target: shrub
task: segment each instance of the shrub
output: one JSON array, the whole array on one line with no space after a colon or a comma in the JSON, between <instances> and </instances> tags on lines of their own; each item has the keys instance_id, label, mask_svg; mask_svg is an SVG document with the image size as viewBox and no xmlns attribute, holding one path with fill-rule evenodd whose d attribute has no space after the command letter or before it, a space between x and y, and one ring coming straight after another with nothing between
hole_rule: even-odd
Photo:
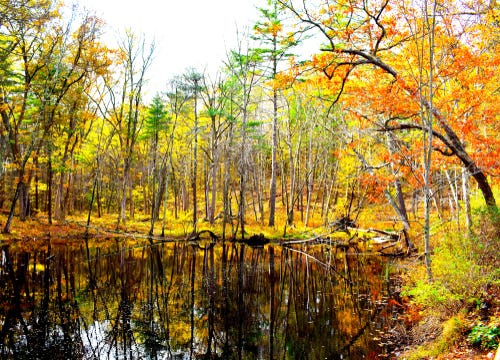
<instances>
[{"instance_id":1,"label":"shrub","mask_svg":"<svg viewBox=\"0 0 500 360\"><path fill-rule=\"evenodd\" d=\"M407 289L404 293L405 295L409 295L416 304L423 305L427 307L435 308L444 306L444 307L448 306L451 300L457 300L457 298L454 294L450 292L448 288L439 282L435 281L430 283L425 279L418 279L414 284L411 289Z\"/></svg>"},{"instance_id":2,"label":"shrub","mask_svg":"<svg viewBox=\"0 0 500 360\"><path fill-rule=\"evenodd\" d=\"M485 325L480 323L474 327L473 327L468 337L468 341L474 346L479 347L483 349L495 349L499 346L500 332L500 327L496 325Z\"/></svg>"},{"instance_id":3,"label":"shrub","mask_svg":"<svg viewBox=\"0 0 500 360\"><path fill-rule=\"evenodd\" d=\"M500 269L497 252L499 241L492 233L479 232L476 236L463 236L455 234L444 235L441 239L436 239L432 261L433 282L428 282L422 267L408 273L409 278L405 287L404 292L412 297L413 301L428 308L438 307L442 309L445 308L453 312L459 309L461 303L470 303L484 298L489 288L500 286Z\"/></svg>"}]
</instances>

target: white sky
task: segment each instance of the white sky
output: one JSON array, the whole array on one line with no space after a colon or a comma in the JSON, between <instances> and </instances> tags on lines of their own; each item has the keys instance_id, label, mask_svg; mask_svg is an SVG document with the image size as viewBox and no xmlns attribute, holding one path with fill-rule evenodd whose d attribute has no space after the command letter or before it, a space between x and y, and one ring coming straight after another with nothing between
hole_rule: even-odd
<instances>
[{"instance_id":1,"label":"white sky","mask_svg":"<svg viewBox=\"0 0 500 360\"><path fill-rule=\"evenodd\" d=\"M207 70L211 73L221 66L226 57L227 50L235 47L237 40L237 28L241 33L252 26L258 17L255 3L265 7L265 1L261 0L136 0L78 0L78 6L89 10L104 20L111 28L110 33L112 37L128 28L132 29L136 34L145 34L147 42L154 40L156 44L155 59L153 64L148 73L149 85L145 96L150 99L156 92L164 90L168 80L174 76L184 73L186 69L191 67L201 71Z\"/></svg>"}]
</instances>

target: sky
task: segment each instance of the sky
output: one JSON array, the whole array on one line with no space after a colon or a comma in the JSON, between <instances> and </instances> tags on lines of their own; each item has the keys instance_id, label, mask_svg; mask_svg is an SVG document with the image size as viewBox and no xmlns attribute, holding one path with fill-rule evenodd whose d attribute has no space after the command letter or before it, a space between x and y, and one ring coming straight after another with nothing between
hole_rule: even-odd
<instances>
[{"instance_id":1,"label":"sky","mask_svg":"<svg viewBox=\"0 0 500 360\"><path fill-rule=\"evenodd\" d=\"M154 41L155 45L154 62L149 71L149 84L145 96L150 98L160 91L164 90L169 79L176 75L180 75L190 68L203 72L213 73L221 66L229 49L234 48L237 43L237 30L243 32L251 28L258 18L257 3L261 4L266 2L254 0L120 0L78 0L79 8L85 8L104 20L109 28L107 36L111 39L116 39L119 32L123 33L126 28L131 28L136 35L144 34L147 42Z\"/></svg>"}]
</instances>

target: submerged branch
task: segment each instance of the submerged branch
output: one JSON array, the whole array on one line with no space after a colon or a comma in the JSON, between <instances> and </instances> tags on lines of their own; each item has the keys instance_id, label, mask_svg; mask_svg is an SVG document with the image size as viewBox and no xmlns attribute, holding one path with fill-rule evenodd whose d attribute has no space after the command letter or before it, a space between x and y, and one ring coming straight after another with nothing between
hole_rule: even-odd
<instances>
[{"instance_id":1,"label":"submerged branch","mask_svg":"<svg viewBox=\"0 0 500 360\"><path fill-rule=\"evenodd\" d=\"M350 282L350 280L340 273L333 267L331 265L320 260L314 256L306 252L296 249L288 247L286 249L300 254L305 256L310 259L314 260L317 263L323 266L328 270L332 271L340 277L347 282Z\"/></svg>"}]
</instances>

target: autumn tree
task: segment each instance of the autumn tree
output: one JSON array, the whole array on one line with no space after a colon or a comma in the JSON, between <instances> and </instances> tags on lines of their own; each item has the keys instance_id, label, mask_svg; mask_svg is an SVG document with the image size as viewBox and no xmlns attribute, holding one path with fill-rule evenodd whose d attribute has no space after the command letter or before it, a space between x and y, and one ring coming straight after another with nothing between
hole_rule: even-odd
<instances>
[{"instance_id":1,"label":"autumn tree","mask_svg":"<svg viewBox=\"0 0 500 360\"><path fill-rule=\"evenodd\" d=\"M161 203L165 178L163 174L166 168L166 157L159 154L160 146L160 136L165 138L168 127L168 114L166 110L165 103L161 96L157 94L152 100L150 105L147 110L142 137L151 143L147 146L148 162L148 170L151 186L151 226L150 233L152 234L155 222L159 217Z\"/></svg>"},{"instance_id":2,"label":"autumn tree","mask_svg":"<svg viewBox=\"0 0 500 360\"><path fill-rule=\"evenodd\" d=\"M241 237L245 238L245 216L246 200L245 200L249 166L248 161L248 153L249 149L248 138L248 132L249 114L252 97L252 93L261 76L258 70L258 66L262 59L260 53L250 48L247 43L246 46L240 41L237 48L229 52L226 65L231 77L233 77L238 87L237 99L235 97L235 104L238 108L241 117L240 122L240 137L238 166L239 182L240 187L239 191L238 212L238 218L241 229Z\"/></svg>"},{"instance_id":3,"label":"autumn tree","mask_svg":"<svg viewBox=\"0 0 500 360\"><path fill-rule=\"evenodd\" d=\"M222 179L222 200L223 212L222 238L226 239L226 228L229 223L231 226L231 237L235 237L237 230L234 226L232 219L233 215L232 199L231 195L234 174L233 169L238 162L238 151L235 150L237 120L241 112L238 103L238 96L240 88L237 78L229 75L224 79L223 83L219 84L219 89L223 98L227 101L224 112L224 121L227 125L227 130L223 132L223 136L221 154L223 170Z\"/></svg>"},{"instance_id":4,"label":"autumn tree","mask_svg":"<svg viewBox=\"0 0 500 360\"><path fill-rule=\"evenodd\" d=\"M132 31L127 31L121 41L115 61L116 70L115 77L107 75L102 77L102 88L101 92L106 94L99 96L100 101L97 105L101 114L109 123L118 139L120 151L120 164L121 174L119 215L117 221L117 227L122 223L126 223L127 198L130 206L129 213L133 217L132 181L131 174L134 157L134 151L144 119L142 112L144 86L146 82L146 73L151 64L155 46L154 43L147 44L144 38L137 37Z\"/></svg>"},{"instance_id":5,"label":"autumn tree","mask_svg":"<svg viewBox=\"0 0 500 360\"><path fill-rule=\"evenodd\" d=\"M304 162L302 156L308 151L304 148L307 129L311 124L311 119L308 118L310 114L306 111L307 101L301 94L291 91L286 94L285 104L286 108L286 114L282 130L283 146L282 144L283 152L281 158L283 158L282 167L288 171L282 171L282 175L288 185L283 187L283 200L286 210L286 224L291 227L294 222L294 209L304 189L305 183L300 180L302 175L301 166ZM305 173L304 180L307 181L307 176Z\"/></svg>"},{"instance_id":6,"label":"autumn tree","mask_svg":"<svg viewBox=\"0 0 500 360\"><path fill-rule=\"evenodd\" d=\"M83 90L89 86L97 73L101 73L109 65L106 56L106 49L98 43L102 23L99 19L86 14L75 32L70 31L73 24L69 23L65 28L55 30L53 35L49 37L52 49L44 67L40 72L41 81L33 86L33 91L39 103L43 124L43 135L48 158L48 172L49 202L51 202L52 176L54 171L51 167L53 156L53 151L56 147L54 132L56 127L64 132L66 137L61 157L55 159L58 163L58 167L55 172L59 175L59 183L56 194L56 218L64 221L66 210L67 194L63 195L64 177L69 171L67 162L71 158L79 139L78 129L83 129L85 123L88 119L85 109L88 101ZM48 206L49 223L52 216L52 206Z\"/></svg>"},{"instance_id":7,"label":"autumn tree","mask_svg":"<svg viewBox=\"0 0 500 360\"><path fill-rule=\"evenodd\" d=\"M2 25L2 36L8 46L2 49L2 58L8 66L2 70L1 77L0 109L2 118L2 135L8 140L11 159L17 173L16 188L11 204L11 210L3 232L9 232L17 200L19 199L21 220L29 214L29 187L35 168L30 163L30 159L36 158L41 154L43 147L50 138L53 126L59 118L59 111L68 93L96 70L100 61L93 57L99 35L100 21L94 17L86 15L79 19L79 24L73 23L65 24L59 12L59 4L50 0L35 4L27 2L2 3L2 13L9 12L10 16L4 17Z\"/></svg>"},{"instance_id":8,"label":"autumn tree","mask_svg":"<svg viewBox=\"0 0 500 360\"><path fill-rule=\"evenodd\" d=\"M177 76L169 81L166 92L166 110L171 117L171 125L169 131L166 148L163 156L165 157L165 177L164 200L163 213L162 232L162 236L164 235L166 220L166 213L170 182L170 178L175 179L175 171L182 168L178 164L177 168L174 164L175 135L177 131L178 125L182 120L184 115L188 110L187 105L190 98L190 94L184 83L184 78L181 76ZM174 186L174 214L176 219L178 215L177 210L177 200L179 191L178 186Z\"/></svg>"},{"instance_id":9,"label":"autumn tree","mask_svg":"<svg viewBox=\"0 0 500 360\"><path fill-rule=\"evenodd\" d=\"M365 95L372 100L372 111L387 114L382 130L394 132L417 130L426 131L425 125L420 121L418 108L421 104L434 118L432 133L435 140L433 147L442 153L460 161L475 179L487 205L496 208L496 201L487 177L486 169L493 171L483 159L488 157L477 155L479 148L483 152L484 145L479 144L471 148L478 133L470 130L479 128L476 119L483 118L489 123L495 119L490 104L499 103L493 98L499 94L493 90L497 77L492 71L497 53L494 48L499 45L484 42L485 29L477 26L478 21L491 15L495 2L480 2L470 7L468 2L458 1L437 4L440 14L436 28L439 37L448 42L436 43L437 55L441 57L437 72L441 79L450 79L443 83L460 85L453 87L460 91L460 97L443 87L434 93L435 103L430 103L415 81L414 73L405 60L418 57L408 45L410 31L404 19L415 14L417 9L411 5L383 0L370 2L362 1L348 1L304 2L280 0L281 4L306 28L315 29L325 41L322 54L316 57L315 66L323 72L337 90L331 97L331 102L338 102L349 80L359 79L359 85L367 80L377 81L358 95L358 99ZM469 130L465 143L459 135L465 128ZM473 98L480 100L464 103L464 99ZM464 104L453 108L450 104ZM489 151L496 151L497 143ZM491 144L491 137L486 140Z\"/></svg>"},{"instance_id":10,"label":"autumn tree","mask_svg":"<svg viewBox=\"0 0 500 360\"><path fill-rule=\"evenodd\" d=\"M265 72L269 78L271 83L272 115L272 134L271 163L271 174L269 196L269 217L268 226L274 226L275 222L276 201L277 179L277 175L278 165L277 161L278 141L278 93L281 85L278 76L280 71L279 66L283 61L292 56L290 50L299 43L296 38L297 34L290 31L286 33L283 23L283 8L277 0L268 0L267 4L268 8L259 8L261 19L254 26L255 35L254 39L263 43L257 50L261 55L266 64Z\"/></svg>"},{"instance_id":11,"label":"autumn tree","mask_svg":"<svg viewBox=\"0 0 500 360\"><path fill-rule=\"evenodd\" d=\"M68 93L60 111L61 121L57 121L52 131L53 143L52 145L56 151L52 155L52 160L54 164L54 169L48 169L54 172L57 178L55 180L55 201L54 216L56 220L62 221L75 205L75 199L71 200L72 195L75 191L75 175L80 164L76 156L81 153L81 146L88 138L89 133L93 129L92 125L96 116L95 111L85 93L85 88L91 85L87 82L77 87Z\"/></svg>"},{"instance_id":12,"label":"autumn tree","mask_svg":"<svg viewBox=\"0 0 500 360\"><path fill-rule=\"evenodd\" d=\"M27 165L33 152L37 146L37 131L41 128L40 123L36 118L31 119L29 104L32 84L36 75L43 67L38 56L43 43L43 37L51 20L55 17L54 9L52 3L48 1L34 6L25 7L21 4L2 2L2 14L10 14L2 17L2 41L5 47L2 46L2 63L0 105L0 109L2 120L2 135L9 145L10 157L16 169L17 177L15 192L11 202L11 210L5 226L3 232L9 233L17 201L20 197L20 213L22 218L27 217L27 187L29 183L29 177L27 173Z\"/></svg>"},{"instance_id":13,"label":"autumn tree","mask_svg":"<svg viewBox=\"0 0 500 360\"><path fill-rule=\"evenodd\" d=\"M208 147L205 151L209 160L209 177L206 186L210 186L209 196L207 196L206 207L207 219L213 226L215 219L216 205L218 185L218 174L221 164L221 160L223 153L223 141L224 135L231 125L231 122L227 120L230 99L225 96L226 82L222 73L218 73L213 80L209 75L203 75L200 95L204 104L206 115L209 119L209 134Z\"/></svg>"},{"instance_id":14,"label":"autumn tree","mask_svg":"<svg viewBox=\"0 0 500 360\"><path fill-rule=\"evenodd\" d=\"M199 96L202 84L202 74L193 69L189 69L184 76L184 84L185 88L189 93L193 101L193 118L194 122L192 132L193 130L192 157L192 169L191 180L193 204L193 232L196 232L198 219L198 206L197 208L198 200L197 196L198 176L198 158L199 136L199 110L198 106Z\"/></svg>"}]
</instances>

